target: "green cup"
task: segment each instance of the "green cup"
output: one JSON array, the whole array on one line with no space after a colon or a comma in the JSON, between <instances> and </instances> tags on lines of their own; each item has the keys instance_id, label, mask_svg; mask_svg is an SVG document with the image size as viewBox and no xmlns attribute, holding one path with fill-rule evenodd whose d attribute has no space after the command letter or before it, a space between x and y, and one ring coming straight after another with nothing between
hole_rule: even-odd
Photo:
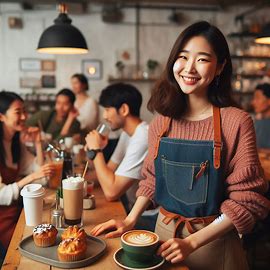
<instances>
[{"instance_id":1,"label":"green cup","mask_svg":"<svg viewBox=\"0 0 270 270\"><path fill-rule=\"evenodd\" d=\"M159 245L159 236L156 234L150 231L142 230L134 230L124 233L121 237L121 244L125 254L130 260L138 262L145 262L149 261L153 259L153 256L156 252Z\"/></svg>"}]
</instances>

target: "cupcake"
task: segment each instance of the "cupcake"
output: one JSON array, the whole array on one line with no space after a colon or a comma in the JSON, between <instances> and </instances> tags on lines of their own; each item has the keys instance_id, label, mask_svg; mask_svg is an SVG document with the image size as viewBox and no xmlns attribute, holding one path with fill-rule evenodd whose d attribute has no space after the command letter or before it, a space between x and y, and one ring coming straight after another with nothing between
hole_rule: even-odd
<instances>
[{"instance_id":1,"label":"cupcake","mask_svg":"<svg viewBox=\"0 0 270 270\"><path fill-rule=\"evenodd\" d=\"M61 236L63 241L64 240L71 238L78 238L82 240L86 241L86 234L83 228L78 228L78 226L74 225L76 226L70 226L66 229L64 231Z\"/></svg>"},{"instance_id":2,"label":"cupcake","mask_svg":"<svg viewBox=\"0 0 270 270\"><path fill-rule=\"evenodd\" d=\"M51 224L39 224L41 225L37 225L33 230L33 237L35 245L39 247L46 247L51 246L55 244L56 238L58 232L56 228Z\"/></svg>"},{"instance_id":3,"label":"cupcake","mask_svg":"<svg viewBox=\"0 0 270 270\"><path fill-rule=\"evenodd\" d=\"M59 260L62 261L67 262L71 262L81 260L85 258L86 254L87 246L85 241L79 238L70 238L63 240L59 245L57 251Z\"/></svg>"}]
</instances>

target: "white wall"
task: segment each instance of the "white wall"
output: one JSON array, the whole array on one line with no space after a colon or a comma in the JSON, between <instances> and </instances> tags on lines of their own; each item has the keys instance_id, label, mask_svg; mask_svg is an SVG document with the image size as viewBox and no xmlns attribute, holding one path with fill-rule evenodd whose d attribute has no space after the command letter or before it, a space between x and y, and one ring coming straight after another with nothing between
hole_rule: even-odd
<instances>
[{"instance_id":1,"label":"white wall","mask_svg":"<svg viewBox=\"0 0 270 270\"><path fill-rule=\"evenodd\" d=\"M19 70L19 58L43 58L47 59L51 58L56 60L57 68L54 73L57 80L57 89L39 89L38 91L55 92L64 87L70 87L70 76L75 73L81 72L81 61L84 59L100 59L103 63L103 76L102 80L96 81L90 81L90 94L97 99L101 91L108 83L107 79L109 74L114 75L115 71L116 54L117 50L131 48L135 49L135 26L131 25L119 24L115 25L102 22L100 14L96 12L90 13L86 15L70 15L73 21L73 25L79 28L86 38L90 51L87 55L76 56L64 55L53 56L40 54L35 51L40 36L44 29L52 24L57 15L57 11L22 11L19 4L6 4L2 3L0 6L0 89L4 89L21 93L25 93L31 91L28 89L20 89L19 82L19 77L30 76L39 76L42 72L26 73ZM164 26L141 26L140 30L141 65L144 65L149 58L157 59L160 63L165 64L171 48L178 34L188 25L193 22L200 20L207 20L216 24L226 34L234 30L235 32L234 16L248 7L235 7L228 12L194 12L188 11L184 12L188 19L185 25L178 26L171 24ZM142 10L141 17L143 23L152 22L157 23L168 22L167 18L171 12L167 10ZM135 84L143 94L144 100L142 111L142 117L149 121L152 116L146 109L146 104L149 97L150 90L153 84L148 82ZM23 29L10 29L8 26L8 17L12 16L21 17L23 21ZM134 22L135 18L135 11L132 9L125 9L125 22Z\"/></svg>"}]
</instances>

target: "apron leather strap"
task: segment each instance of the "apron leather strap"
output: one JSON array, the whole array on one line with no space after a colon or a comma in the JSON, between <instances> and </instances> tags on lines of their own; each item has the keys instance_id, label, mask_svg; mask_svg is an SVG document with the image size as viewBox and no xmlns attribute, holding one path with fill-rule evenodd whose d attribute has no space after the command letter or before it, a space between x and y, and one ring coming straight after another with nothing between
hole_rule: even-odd
<instances>
[{"instance_id":1,"label":"apron leather strap","mask_svg":"<svg viewBox=\"0 0 270 270\"><path fill-rule=\"evenodd\" d=\"M218 107L213 106L213 116L214 136L214 145L213 150L214 162L214 166L215 170L220 168L221 158L222 140L221 142L221 123L220 108ZM154 159L156 159L158 155L159 145L160 145L160 141L164 134L168 133L170 126L171 122L171 118L167 117L166 116L164 124L161 131L158 135L158 137L157 141L155 145Z\"/></svg>"},{"instance_id":2,"label":"apron leather strap","mask_svg":"<svg viewBox=\"0 0 270 270\"><path fill-rule=\"evenodd\" d=\"M220 108L213 106L213 112L214 130L214 148L213 152L214 158L214 167L215 169L219 169L220 168L221 156L222 143L221 138L221 123Z\"/></svg>"},{"instance_id":3,"label":"apron leather strap","mask_svg":"<svg viewBox=\"0 0 270 270\"><path fill-rule=\"evenodd\" d=\"M181 215L170 212L161 207L160 210L161 213L165 216L162 222L167 225L173 220L176 220L175 228L174 233L174 237L176 237L176 234L178 229L181 224L184 224L186 227L189 233L191 234L195 232L192 225L195 224L203 224L207 225L211 223L216 219L217 215L209 216L205 217L201 217L187 218Z\"/></svg>"},{"instance_id":4,"label":"apron leather strap","mask_svg":"<svg viewBox=\"0 0 270 270\"><path fill-rule=\"evenodd\" d=\"M170 127L171 119L173 119L169 117L165 117L164 124L161 131L158 135L158 138L155 145L154 159L156 159L158 155L158 153L161 137L162 137L166 134L168 133Z\"/></svg>"}]
</instances>

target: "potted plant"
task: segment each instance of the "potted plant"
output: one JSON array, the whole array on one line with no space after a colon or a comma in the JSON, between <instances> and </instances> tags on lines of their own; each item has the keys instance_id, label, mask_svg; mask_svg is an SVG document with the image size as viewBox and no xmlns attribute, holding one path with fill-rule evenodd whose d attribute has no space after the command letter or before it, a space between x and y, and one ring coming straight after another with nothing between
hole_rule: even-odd
<instances>
[{"instance_id":1,"label":"potted plant","mask_svg":"<svg viewBox=\"0 0 270 270\"><path fill-rule=\"evenodd\" d=\"M125 66L125 64L121 61L117 61L115 65L117 69L118 73L118 77L123 77L123 73Z\"/></svg>"},{"instance_id":2,"label":"potted plant","mask_svg":"<svg viewBox=\"0 0 270 270\"><path fill-rule=\"evenodd\" d=\"M153 59L148 59L147 63L146 64L148 70L149 76L149 77L153 77L155 76L155 72L158 66L159 66L159 62Z\"/></svg>"}]
</instances>

